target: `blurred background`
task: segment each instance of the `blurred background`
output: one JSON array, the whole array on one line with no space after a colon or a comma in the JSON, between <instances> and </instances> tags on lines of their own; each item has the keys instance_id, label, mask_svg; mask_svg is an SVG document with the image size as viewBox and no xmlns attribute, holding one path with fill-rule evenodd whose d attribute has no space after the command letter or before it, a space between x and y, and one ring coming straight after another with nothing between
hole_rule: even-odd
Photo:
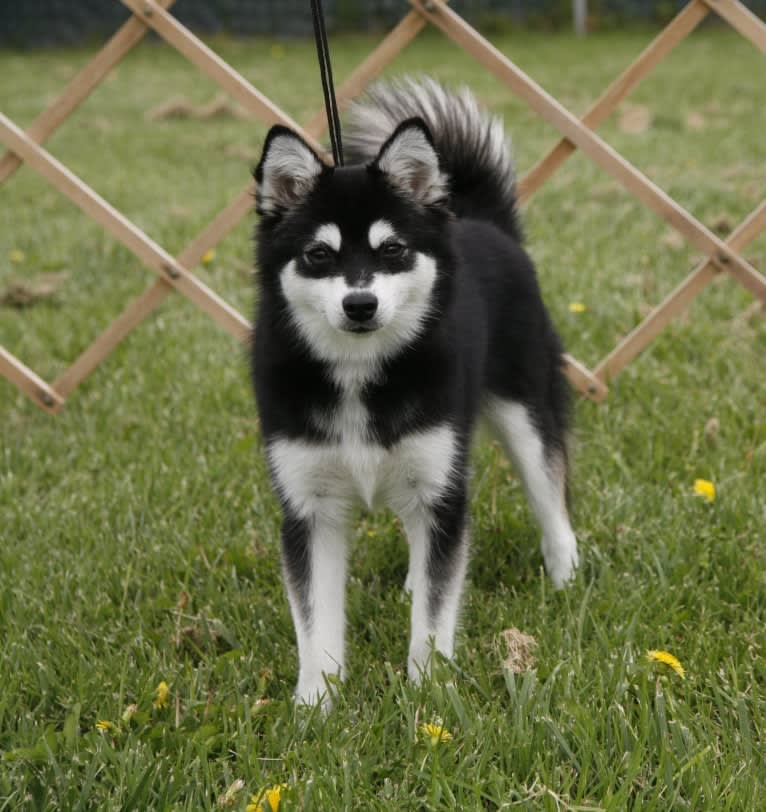
<instances>
[{"instance_id":1,"label":"blurred background","mask_svg":"<svg viewBox=\"0 0 766 812\"><path fill-rule=\"evenodd\" d=\"M535 29L562 29L576 27L580 33L629 25L664 24L686 4L682 0L453 0L451 6L484 33L499 32L516 27ZM82 44L111 34L130 14L118 0L25 0L18 2L4 0L0 4L0 46L35 47L63 44ZM226 33L240 35L302 36L312 32L308 0L177 0L172 11L182 23L199 33ZM328 28L334 31L374 31L394 25L410 7L406 0L325 0L324 5ZM766 8L766 0L746 0L745 5L762 16ZM709 24L719 24L712 15Z\"/></svg>"}]
</instances>

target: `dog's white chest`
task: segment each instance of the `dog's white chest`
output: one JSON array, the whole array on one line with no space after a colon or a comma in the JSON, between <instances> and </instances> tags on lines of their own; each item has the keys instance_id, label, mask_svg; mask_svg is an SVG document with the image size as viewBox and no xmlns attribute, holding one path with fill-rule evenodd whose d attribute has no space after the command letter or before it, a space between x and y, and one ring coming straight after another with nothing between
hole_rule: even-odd
<instances>
[{"instance_id":1,"label":"dog's white chest","mask_svg":"<svg viewBox=\"0 0 766 812\"><path fill-rule=\"evenodd\" d=\"M335 512L340 513L352 502L360 500L367 506L386 505L400 514L410 513L423 504L432 504L448 486L456 449L455 434L447 424L410 434L389 449L366 440L364 435L347 433L336 443L310 443L303 440L278 439L269 444L268 454L274 475L283 496L300 516L307 516L320 512L324 515Z\"/></svg>"}]
</instances>

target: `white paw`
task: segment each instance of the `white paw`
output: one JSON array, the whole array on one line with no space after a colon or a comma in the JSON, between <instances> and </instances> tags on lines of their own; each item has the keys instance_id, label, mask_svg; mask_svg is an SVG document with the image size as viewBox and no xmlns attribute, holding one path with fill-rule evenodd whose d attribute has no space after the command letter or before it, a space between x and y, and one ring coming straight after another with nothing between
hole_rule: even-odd
<instances>
[{"instance_id":1,"label":"white paw","mask_svg":"<svg viewBox=\"0 0 766 812\"><path fill-rule=\"evenodd\" d=\"M557 590L562 588L572 581L579 563L576 541L574 534L570 532L562 538L558 538L554 544L544 538L542 546L546 570L554 585Z\"/></svg>"},{"instance_id":2,"label":"white paw","mask_svg":"<svg viewBox=\"0 0 766 812\"><path fill-rule=\"evenodd\" d=\"M423 677L428 677L430 673L430 657L424 664L421 661L410 656L408 659L408 680L415 685L419 685Z\"/></svg>"},{"instance_id":3,"label":"white paw","mask_svg":"<svg viewBox=\"0 0 766 812\"><path fill-rule=\"evenodd\" d=\"M413 591L412 576L409 569L404 583L404 590L407 594L411 595Z\"/></svg>"},{"instance_id":4,"label":"white paw","mask_svg":"<svg viewBox=\"0 0 766 812\"><path fill-rule=\"evenodd\" d=\"M334 700L333 690L324 679L323 674L318 677L308 678L300 677L299 681L294 693L296 704L306 706L321 706L322 711L327 713L332 709Z\"/></svg>"},{"instance_id":5,"label":"white paw","mask_svg":"<svg viewBox=\"0 0 766 812\"><path fill-rule=\"evenodd\" d=\"M411 641L408 659L408 678L414 684L419 684L424 676L428 677L431 670L432 655L434 650L433 637L419 642Z\"/></svg>"},{"instance_id":6,"label":"white paw","mask_svg":"<svg viewBox=\"0 0 766 812\"><path fill-rule=\"evenodd\" d=\"M295 704L312 707L319 704L326 714L332 709L333 697L324 682L320 685L304 685L299 682L295 690Z\"/></svg>"}]
</instances>

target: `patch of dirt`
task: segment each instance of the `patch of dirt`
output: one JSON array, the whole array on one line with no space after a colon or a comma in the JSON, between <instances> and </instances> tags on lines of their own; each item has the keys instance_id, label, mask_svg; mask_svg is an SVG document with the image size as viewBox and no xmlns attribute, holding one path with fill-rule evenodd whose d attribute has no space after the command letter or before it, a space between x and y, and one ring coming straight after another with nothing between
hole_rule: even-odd
<instances>
[{"instance_id":1,"label":"patch of dirt","mask_svg":"<svg viewBox=\"0 0 766 812\"><path fill-rule=\"evenodd\" d=\"M169 119L180 119L209 120L225 118L248 120L252 116L241 106L233 102L224 96L217 96L209 102L199 105L194 104L184 97L176 96L154 107L145 114L145 118L149 121L159 121Z\"/></svg>"},{"instance_id":2,"label":"patch of dirt","mask_svg":"<svg viewBox=\"0 0 766 812\"><path fill-rule=\"evenodd\" d=\"M707 120L704 115L696 111L691 111L686 114L685 121L686 129L692 131L701 131L707 128L708 124Z\"/></svg>"},{"instance_id":3,"label":"patch of dirt","mask_svg":"<svg viewBox=\"0 0 766 812\"><path fill-rule=\"evenodd\" d=\"M28 281L12 282L0 293L0 306L21 309L33 306L54 297L68 279L69 273L50 273L40 275Z\"/></svg>"},{"instance_id":4,"label":"patch of dirt","mask_svg":"<svg viewBox=\"0 0 766 812\"><path fill-rule=\"evenodd\" d=\"M660 242L662 246L672 250L680 250L686 245L686 241L682 235L675 229L668 229L662 237L661 236Z\"/></svg>"},{"instance_id":5,"label":"patch of dirt","mask_svg":"<svg viewBox=\"0 0 766 812\"><path fill-rule=\"evenodd\" d=\"M648 107L641 105L635 105L626 108L621 112L617 122L617 126L621 132L629 134L641 134L647 131L651 127L652 121L652 114Z\"/></svg>"},{"instance_id":6,"label":"patch of dirt","mask_svg":"<svg viewBox=\"0 0 766 812\"><path fill-rule=\"evenodd\" d=\"M507 655L503 661L503 668L516 673L523 673L532 669L536 663L534 652L537 646L537 641L533 636L525 634L516 628L512 627L501 632L501 636L507 648Z\"/></svg>"},{"instance_id":7,"label":"patch of dirt","mask_svg":"<svg viewBox=\"0 0 766 812\"><path fill-rule=\"evenodd\" d=\"M714 446L716 445L720 429L720 420L716 417L711 417L706 422L704 429L704 435L709 445Z\"/></svg>"}]
</instances>

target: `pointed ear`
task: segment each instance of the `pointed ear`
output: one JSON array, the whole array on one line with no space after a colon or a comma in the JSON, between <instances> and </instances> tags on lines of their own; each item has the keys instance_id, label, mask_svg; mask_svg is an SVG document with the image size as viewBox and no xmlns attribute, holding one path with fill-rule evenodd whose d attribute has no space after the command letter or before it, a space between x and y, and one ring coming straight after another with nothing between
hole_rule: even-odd
<instances>
[{"instance_id":1,"label":"pointed ear","mask_svg":"<svg viewBox=\"0 0 766 812\"><path fill-rule=\"evenodd\" d=\"M294 208L303 202L314 186L319 176L327 168L316 154L296 133L281 125L275 125L270 130L265 141L262 157L253 174L257 182L256 197L256 210L260 216L280 215Z\"/></svg>"},{"instance_id":2,"label":"pointed ear","mask_svg":"<svg viewBox=\"0 0 766 812\"><path fill-rule=\"evenodd\" d=\"M449 192L448 176L441 171L438 157L430 131L422 118L411 118L401 123L381 148L377 157L371 166L383 173L394 188L419 204L427 206L438 206L446 204Z\"/></svg>"}]
</instances>

